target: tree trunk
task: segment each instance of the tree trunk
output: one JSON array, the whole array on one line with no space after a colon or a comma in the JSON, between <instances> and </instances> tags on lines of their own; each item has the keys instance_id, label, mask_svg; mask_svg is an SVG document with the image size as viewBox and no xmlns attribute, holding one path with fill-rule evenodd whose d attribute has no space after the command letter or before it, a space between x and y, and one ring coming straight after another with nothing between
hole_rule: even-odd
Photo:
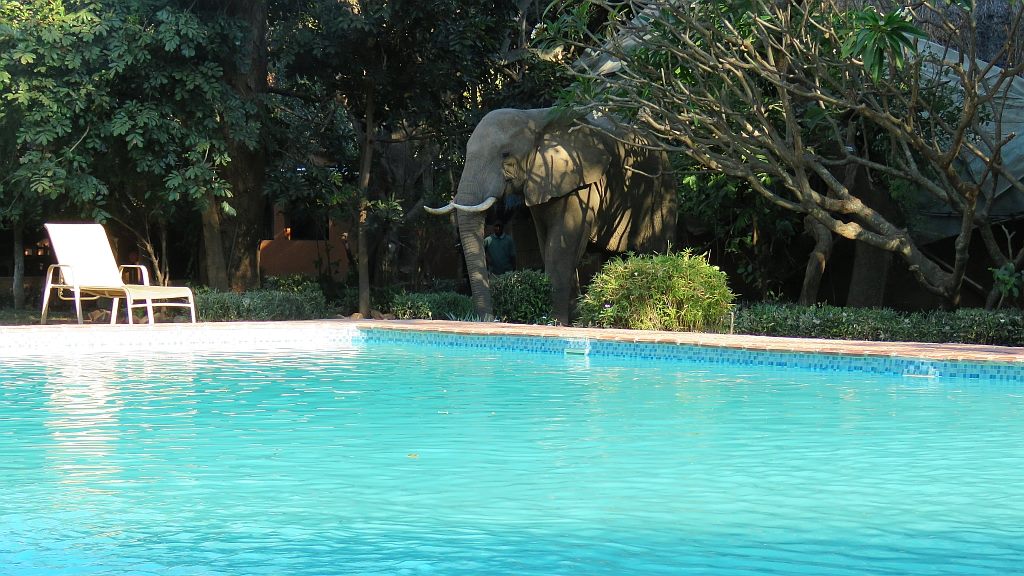
<instances>
[{"instance_id":1,"label":"tree trunk","mask_svg":"<svg viewBox=\"0 0 1024 576\"><path fill-rule=\"evenodd\" d=\"M223 255L222 259L227 269L228 283L231 289L238 291L259 286L258 253L259 243L266 236L264 228L266 201L263 188L265 176L265 154L259 141L252 147L228 133L228 152L232 160L223 171L224 178L230 184L233 195L230 202L235 214L230 218L220 222ZM267 0L233 0L225 4L227 15L245 23L249 29L239 49L246 61L239 66L233 53L225 68L225 77L227 82L241 99L253 103L258 111L252 122L262 122L261 96L266 92L267 74ZM216 204L212 204L211 210L217 210ZM204 219L204 232L208 222ZM207 266L217 265L215 260Z\"/></svg>"},{"instance_id":2,"label":"tree trunk","mask_svg":"<svg viewBox=\"0 0 1024 576\"><path fill-rule=\"evenodd\" d=\"M203 234L207 276L206 280L208 285L215 290L226 291L230 288L228 277L221 232L220 214L216 198L209 192L207 198L208 205L202 212Z\"/></svg>"},{"instance_id":3,"label":"tree trunk","mask_svg":"<svg viewBox=\"0 0 1024 576\"><path fill-rule=\"evenodd\" d=\"M893 253L862 242L856 242L851 279L847 293L846 306L855 307L880 307L884 305L888 275L893 259ZM852 184L858 191L858 196L873 209L890 221L899 215L899 209L892 200L887 189L872 182L865 170L856 170L852 183L847 183L848 188Z\"/></svg>"},{"instance_id":4,"label":"tree trunk","mask_svg":"<svg viewBox=\"0 0 1024 576\"><path fill-rule=\"evenodd\" d=\"M852 273L845 306L854 307L880 307L884 305L887 280L892 261L892 252L880 249L862 242L857 242L854 248L855 252Z\"/></svg>"},{"instance_id":5,"label":"tree trunk","mask_svg":"<svg viewBox=\"0 0 1024 576\"><path fill-rule=\"evenodd\" d=\"M374 91L372 85L367 85L366 100L364 115L365 125L361 157L358 192L359 196L358 201L359 210L357 224L357 265L359 288L359 311L365 318L370 316L370 299L369 254L367 233L368 197L373 155L373 136L375 132L375 110Z\"/></svg>"},{"instance_id":6,"label":"tree trunk","mask_svg":"<svg viewBox=\"0 0 1024 576\"><path fill-rule=\"evenodd\" d=\"M23 225L19 222L15 222L12 227L13 241L13 251L14 263L12 285L13 307L16 310L20 310L24 307L25 301L24 279L25 275L24 244L24 232Z\"/></svg>"},{"instance_id":7,"label":"tree trunk","mask_svg":"<svg viewBox=\"0 0 1024 576\"><path fill-rule=\"evenodd\" d=\"M226 252L224 258L227 266L230 288L235 291L242 291L260 286L258 262L259 243L266 238L264 221L266 214L266 201L263 190L264 172L264 159L262 153L246 150L241 150L236 147L232 163L224 173L231 182L234 195L232 206L236 213L222 228L222 240ZM239 158L247 158L240 163L236 164Z\"/></svg>"},{"instance_id":8,"label":"tree trunk","mask_svg":"<svg viewBox=\"0 0 1024 576\"><path fill-rule=\"evenodd\" d=\"M152 284L164 286L168 283L164 272L162 260L156 247L148 237L139 242L141 248L145 253L145 260L140 258L138 262L131 262L131 264L141 264L148 260L152 266L153 276L150 280ZM139 279L141 282L141 275Z\"/></svg>"},{"instance_id":9,"label":"tree trunk","mask_svg":"<svg viewBox=\"0 0 1024 576\"><path fill-rule=\"evenodd\" d=\"M158 274L162 281L162 285L170 285L171 281L170 274L170 265L168 257L168 230L165 222L158 223L159 229L159 248L158 252L160 260L160 264L158 267Z\"/></svg>"},{"instance_id":10,"label":"tree trunk","mask_svg":"<svg viewBox=\"0 0 1024 576\"><path fill-rule=\"evenodd\" d=\"M816 302L822 278L832 251L833 243L831 231L811 216L807 215L804 220L806 230L815 239L815 246L809 256L798 304L802 306L813 306Z\"/></svg>"}]
</instances>

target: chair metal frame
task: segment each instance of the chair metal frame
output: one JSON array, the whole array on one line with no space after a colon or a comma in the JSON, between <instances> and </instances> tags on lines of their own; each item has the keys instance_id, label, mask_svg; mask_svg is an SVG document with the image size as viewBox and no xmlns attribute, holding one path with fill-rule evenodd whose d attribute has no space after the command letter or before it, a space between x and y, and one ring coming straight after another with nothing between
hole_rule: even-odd
<instances>
[{"instance_id":1,"label":"chair metal frame","mask_svg":"<svg viewBox=\"0 0 1024 576\"><path fill-rule=\"evenodd\" d=\"M186 287L150 285L148 269L141 265L121 265L117 267L118 277L122 279L125 271L138 268L142 284L131 284L122 282L118 284L108 283L101 285L82 285L76 277L74 264L58 263L50 266L47 271L42 303L41 324L46 324L51 295L56 290L57 299L74 302L78 324L84 324L82 300L96 300L100 298L112 298L112 303L110 324L115 324L120 300L124 298L126 302L126 312L128 324L134 324L133 309L146 308L149 325L154 323L154 307L178 307L189 308L192 323L197 322L194 296L190 288ZM102 226L98 224L45 224L53 241L55 236L51 227L84 226L98 227L102 232ZM57 242L53 242L54 250L60 262L60 251ZM106 243L106 249L110 250L109 239ZM114 254L110 251L111 261Z\"/></svg>"}]
</instances>

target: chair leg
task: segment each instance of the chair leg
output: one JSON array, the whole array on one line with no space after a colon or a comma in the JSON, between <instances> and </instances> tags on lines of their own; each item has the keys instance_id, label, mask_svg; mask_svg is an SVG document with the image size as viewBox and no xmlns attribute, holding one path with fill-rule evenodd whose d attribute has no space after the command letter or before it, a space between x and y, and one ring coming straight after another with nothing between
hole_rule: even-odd
<instances>
[{"instance_id":1,"label":"chair leg","mask_svg":"<svg viewBox=\"0 0 1024 576\"><path fill-rule=\"evenodd\" d=\"M127 310L128 324L133 324L133 315L132 311L133 307L133 299L129 294L126 298L126 306Z\"/></svg>"},{"instance_id":2,"label":"chair leg","mask_svg":"<svg viewBox=\"0 0 1024 576\"><path fill-rule=\"evenodd\" d=\"M193 296L189 294L188 301L190 306L191 320L193 324L197 322L196 314L196 310Z\"/></svg>"},{"instance_id":3,"label":"chair leg","mask_svg":"<svg viewBox=\"0 0 1024 576\"><path fill-rule=\"evenodd\" d=\"M113 301L111 312L110 324L116 324L116 317L117 311L119 304L120 299L116 297L112 299Z\"/></svg>"},{"instance_id":4,"label":"chair leg","mask_svg":"<svg viewBox=\"0 0 1024 576\"><path fill-rule=\"evenodd\" d=\"M73 294L78 324L84 324L83 312L82 308L81 297L81 291L77 288L73 289Z\"/></svg>"},{"instance_id":5,"label":"chair leg","mask_svg":"<svg viewBox=\"0 0 1024 576\"><path fill-rule=\"evenodd\" d=\"M146 299L146 307L147 311L148 321L151 325L155 323L154 316L154 311L151 299Z\"/></svg>"},{"instance_id":6,"label":"chair leg","mask_svg":"<svg viewBox=\"0 0 1024 576\"><path fill-rule=\"evenodd\" d=\"M48 310L49 301L52 290L51 283L47 280L43 296L41 316L40 324L45 325L47 320Z\"/></svg>"}]
</instances>

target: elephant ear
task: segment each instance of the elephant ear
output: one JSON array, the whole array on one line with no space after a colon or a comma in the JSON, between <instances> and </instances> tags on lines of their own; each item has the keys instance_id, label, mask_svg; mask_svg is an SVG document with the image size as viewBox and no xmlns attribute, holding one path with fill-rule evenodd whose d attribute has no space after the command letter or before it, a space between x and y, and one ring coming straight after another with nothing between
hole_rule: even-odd
<instances>
[{"instance_id":1,"label":"elephant ear","mask_svg":"<svg viewBox=\"0 0 1024 576\"><path fill-rule=\"evenodd\" d=\"M544 134L536 151L526 166L526 180L524 186L524 195L527 206L533 206L587 187L592 184L603 182L612 156L606 138L600 132L585 125L578 125L571 128L561 128L549 131Z\"/></svg>"}]
</instances>

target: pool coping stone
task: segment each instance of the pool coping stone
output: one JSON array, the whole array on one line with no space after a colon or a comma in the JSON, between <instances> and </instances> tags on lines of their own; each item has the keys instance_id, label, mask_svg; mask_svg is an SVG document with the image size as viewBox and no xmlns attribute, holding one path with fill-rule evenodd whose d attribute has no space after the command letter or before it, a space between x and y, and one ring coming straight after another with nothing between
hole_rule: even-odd
<instances>
[{"instance_id":1,"label":"pool coping stone","mask_svg":"<svg viewBox=\"0 0 1024 576\"><path fill-rule=\"evenodd\" d=\"M585 338L612 342L684 345L753 351L825 354L847 356L894 357L961 362L984 362L1024 364L1024 348L946 343L888 342L759 336L752 335L649 331L470 322L460 322L432 320L350 320L360 328L422 331L483 336L526 336L576 339Z\"/></svg>"},{"instance_id":2,"label":"pool coping stone","mask_svg":"<svg viewBox=\"0 0 1024 576\"><path fill-rule=\"evenodd\" d=\"M947 343L887 342L758 336L753 335L647 331L435 320L365 320L331 319L296 321L175 323L148 325L75 324L0 326L0 353L7 355L22 353L50 353L79 347L82 352L103 348L145 349L170 344L198 347L219 340L238 348L252 345L292 347L296 342L296 330L303 330L303 347L321 344L325 346L351 341L351 333L338 328L376 329L484 336L520 336L577 340L584 339L632 344L644 343L719 348L752 351L822 354L859 357L902 358L958 362L1000 363L1024 366L1024 348Z\"/></svg>"}]
</instances>

